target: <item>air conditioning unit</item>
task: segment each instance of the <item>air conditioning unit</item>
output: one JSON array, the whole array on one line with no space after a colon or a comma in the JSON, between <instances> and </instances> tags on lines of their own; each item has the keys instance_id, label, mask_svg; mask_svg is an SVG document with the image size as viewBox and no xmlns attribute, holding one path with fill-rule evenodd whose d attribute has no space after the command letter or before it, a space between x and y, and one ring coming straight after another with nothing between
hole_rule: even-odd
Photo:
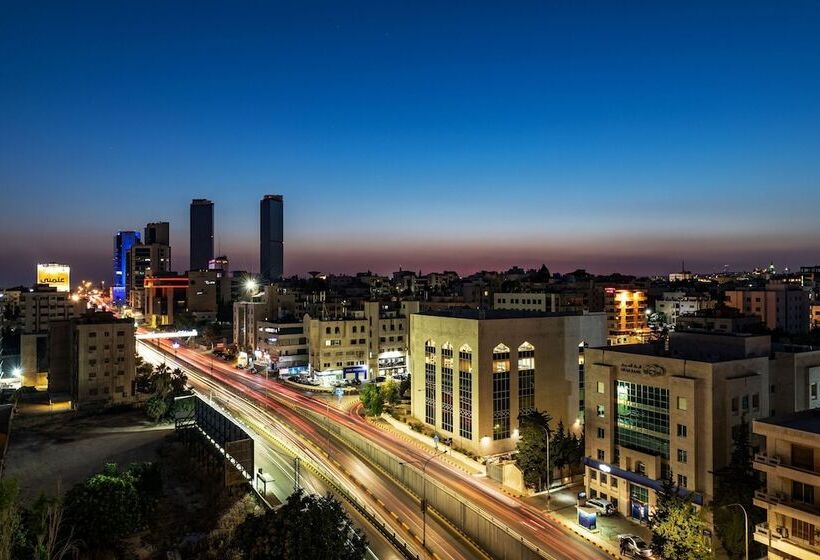
<instances>
[{"instance_id":1,"label":"air conditioning unit","mask_svg":"<svg viewBox=\"0 0 820 560\"><path fill-rule=\"evenodd\" d=\"M781 463L781 459L779 456L775 455L774 455L770 457L771 464L772 463L776 465L780 465Z\"/></svg>"},{"instance_id":2,"label":"air conditioning unit","mask_svg":"<svg viewBox=\"0 0 820 560\"><path fill-rule=\"evenodd\" d=\"M778 526L775 531L778 536L782 538L788 538L788 529L784 526Z\"/></svg>"}]
</instances>

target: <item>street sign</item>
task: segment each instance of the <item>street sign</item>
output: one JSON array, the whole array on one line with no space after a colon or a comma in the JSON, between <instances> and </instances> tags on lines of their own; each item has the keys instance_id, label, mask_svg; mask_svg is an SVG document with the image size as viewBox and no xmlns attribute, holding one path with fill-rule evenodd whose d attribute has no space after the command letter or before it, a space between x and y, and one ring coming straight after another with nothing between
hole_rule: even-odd
<instances>
[{"instance_id":1,"label":"street sign","mask_svg":"<svg viewBox=\"0 0 820 560\"><path fill-rule=\"evenodd\" d=\"M334 395L339 399L341 399L342 398L344 394L344 390L340 387L337 387L334 391Z\"/></svg>"}]
</instances>

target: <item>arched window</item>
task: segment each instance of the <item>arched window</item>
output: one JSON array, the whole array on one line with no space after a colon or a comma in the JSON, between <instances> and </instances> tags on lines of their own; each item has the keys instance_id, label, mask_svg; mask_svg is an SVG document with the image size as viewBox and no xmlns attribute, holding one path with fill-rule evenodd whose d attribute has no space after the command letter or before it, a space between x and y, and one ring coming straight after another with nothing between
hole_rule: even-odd
<instances>
[{"instance_id":1,"label":"arched window","mask_svg":"<svg viewBox=\"0 0 820 560\"><path fill-rule=\"evenodd\" d=\"M436 412L435 408L436 394L436 348L435 341L428 339L425 343L425 369L424 376L425 398L425 422L434 427L436 426Z\"/></svg>"},{"instance_id":2,"label":"arched window","mask_svg":"<svg viewBox=\"0 0 820 560\"><path fill-rule=\"evenodd\" d=\"M452 433L453 431L453 367L454 363L453 354L453 346L448 342L442 343L441 353L442 357L441 370L441 428L446 431Z\"/></svg>"},{"instance_id":3,"label":"arched window","mask_svg":"<svg viewBox=\"0 0 820 560\"><path fill-rule=\"evenodd\" d=\"M535 410L535 350L533 345L528 342L524 342L518 348L518 356L517 356L519 387L518 391L519 403L519 415L527 415Z\"/></svg>"},{"instance_id":4,"label":"arched window","mask_svg":"<svg viewBox=\"0 0 820 560\"><path fill-rule=\"evenodd\" d=\"M510 371L510 349L502 343L496 346L493 351L493 372Z\"/></svg>"},{"instance_id":5,"label":"arched window","mask_svg":"<svg viewBox=\"0 0 820 560\"><path fill-rule=\"evenodd\" d=\"M578 376L579 398L579 419L582 423L584 421L585 399L585 348L589 346L584 340L578 343Z\"/></svg>"},{"instance_id":6,"label":"arched window","mask_svg":"<svg viewBox=\"0 0 820 560\"><path fill-rule=\"evenodd\" d=\"M472 349L466 343L459 348L459 388L458 392L459 402L459 436L468 439L472 439L472 397L473 393L472 388Z\"/></svg>"},{"instance_id":7,"label":"arched window","mask_svg":"<svg viewBox=\"0 0 820 560\"><path fill-rule=\"evenodd\" d=\"M510 438L510 348L500 342L493 350L493 390L492 394L493 406L493 441Z\"/></svg>"}]
</instances>

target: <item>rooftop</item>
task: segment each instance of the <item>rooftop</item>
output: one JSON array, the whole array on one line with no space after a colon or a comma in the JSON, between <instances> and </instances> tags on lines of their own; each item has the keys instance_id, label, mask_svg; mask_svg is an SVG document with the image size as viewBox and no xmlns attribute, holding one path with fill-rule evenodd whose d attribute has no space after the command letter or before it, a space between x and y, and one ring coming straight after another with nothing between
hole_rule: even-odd
<instances>
[{"instance_id":1,"label":"rooftop","mask_svg":"<svg viewBox=\"0 0 820 560\"><path fill-rule=\"evenodd\" d=\"M542 312L515 310L508 310L492 309L482 310L470 308L454 309L430 310L423 311L417 314L419 315L456 318L460 319L477 320L516 319L561 317L580 316L585 314L582 312Z\"/></svg>"},{"instance_id":2,"label":"rooftop","mask_svg":"<svg viewBox=\"0 0 820 560\"><path fill-rule=\"evenodd\" d=\"M820 434L820 409L811 409L792 414L762 419L756 419L755 422L776 426L781 426L787 428L816 434Z\"/></svg>"}]
</instances>

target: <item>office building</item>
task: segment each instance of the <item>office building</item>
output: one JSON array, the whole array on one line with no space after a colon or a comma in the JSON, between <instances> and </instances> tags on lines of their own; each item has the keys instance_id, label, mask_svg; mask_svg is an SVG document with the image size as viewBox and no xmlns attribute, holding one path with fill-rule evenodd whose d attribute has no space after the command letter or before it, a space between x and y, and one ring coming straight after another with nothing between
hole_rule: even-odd
<instances>
[{"instance_id":1,"label":"office building","mask_svg":"<svg viewBox=\"0 0 820 560\"><path fill-rule=\"evenodd\" d=\"M230 320L231 292L231 279L226 271L218 269L209 269L205 270L192 270L188 272L187 311L193 315L196 320Z\"/></svg>"},{"instance_id":2,"label":"office building","mask_svg":"<svg viewBox=\"0 0 820 560\"><path fill-rule=\"evenodd\" d=\"M282 278L283 274L283 197L279 195L265 195L260 202L260 273L263 279L269 282L276 281Z\"/></svg>"},{"instance_id":3,"label":"office building","mask_svg":"<svg viewBox=\"0 0 820 560\"><path fill-rule=\"evenodd\" d=\"M256 349L256 335L259 322L267 320L268 316L268 307L266 303L262 301L235 301L233 304L233 341L239 350L244 352L251 353Z\"/></svg>"},{"instance_id":4,"label":"office building","mask_svg":"<svg viewBox=\"0 0 820 560\"><path fill-rule=\"evenodd\" d=\"M141 240L141 236L139 232L133 231L119 231L114 238L114 252L113 261L114 273L112 285L111 297L116 305L124 305L128 300L126 279L128 274L127 268L128 258L128 253L133 246L140 244Z\"/></svg>"},{"instance_id":5,"label":"office building","mask_svg":"<svg viewBox=\"0 0 820 560\"><path fill-rule=\"evenodd\" d=\"M155 222L147 224L144 230L143 244L150 245L154 244L170 246L170 239L169 222Z\"/></svg>"},{"instance_id":6,"label":"office building","mask_svg":"<svg viewBox=\"0 0 820 560\"><path fill-rule=\"evenodd\" d=\"M540 292L517 292L513 293L497 292L493 294L493 309L538 312L555 312L555 298L556 294L551 294Z\"/></svg>"},{"instance_id":7,"label":"office building","mask_svg":"<svg viewBox=\"0 0 820 560\"><path fill-rule=\"evenodd\" d=\"M75 319L52 321L49 326L49 366L48 379L49 393L70 395L74 409L90 406L104 406L131 402L134 398L135 352L134 324L132 320L115 318L112 313L90 312Z\"/></svg>"},{"instance_id":8,"label":"office building","mask_svg":"<svg viewBox=\"0 0 820 560\"><path fill-rule=\"evenodd\" d=\"M767 558L771 560L820 560L820 494L814 490L820 485L820 410L811 410L784 416L755 420L752 427L754 434L765 441L763 448L754 458L754 468L761 473L766 486L755 494L754 504L766 513L766 521L754 527L753 539L767 548Z\"/></svg>"},{"instance_id":9,"label":"office building","mask_svg":"<svg viewBox=\"0 0 820 560\"><path fill-rule=\"evenodd\" d=\"M809 328L809 292L794 284L781 282L769 282L764 289L729 290L725 292L726 304L746 314L754 315L760 318L767 328L791 334L797 334L806 333Z\"/></svg>"},{"instance_id":10,"label":"office building","mask_svg":"<svg viewBox=\"0 0 820 560\"><path fill-rule=\"evenodd\" d=\"M209 260L208 265L208 269L213 270L221 270L227 272L229 271L229 261L228 257L223 255L224 256L219 256Z\"/></svg>"},{"instance_id":11,"label":"office building","mask_svg":"<svg viewBox=\"0 0 820 560\"><path fill-rule=\"evenodd\" d=\"M37 265L37 278L36 283L52 287L61 292L70 292L70 266L57 263L41 263Z\"/></svg>"},{"instance_id":12,"label":"office building","mask_svg":"<svg viewBox=\"0 0 820 560\"><path fill-rule=\"evenodd\" d=\"M452 437L457 445L482 456L514 451L517 440L519 415L535 409L550 412L555 422L562 421L567 428L579 432L583 421L579 413L579 403L583 400L584 354L588 345L599 346L606 343L606 316L602 313L531 313L516 311L462 309L424 312L410 315L411 408L413 416L445 437Z\"/></svg>"},{"instance_id":13,"label":"office building","mask_svg":"<svg viewBox=\"0 0 820 560\"><path fill-rule=\"evenodd\" d=\"M214 204L208 199L194 199L190 206L190 265L189 270L196 270L207 269L214 256Z\"/></svg>"},{"instance_id":14,"label":"office building","mask_svg":"<svg viewBox=\"0 0 820 560\"><path fill-rule=\"evenodd\" d=\"M176 316L187 311L187 301L189 282L188 274L179 274L171 272L167 272L155 275L146 276L144 280L144 321L151 327L174 324Z\"/></svg>"},{"instance_id":15,"label":"office building","mask_svg":"<svg viewBox=\"0 0 820 560\"><path fill-rule=\"evenodd\" d=\"M585 486L589 496L609 499L623 516L644 520L654 512L663 478L669 476L686 491L692 494L697 505L708 504L714 497L714 472L728 464L733 440L732 435L742 424L769 415L769 359L771 344L769 335L757 335L687 332L672 332L666 349L663 344L641 344L587 349L586 356Z\"/></svg>"}]
</instances>

